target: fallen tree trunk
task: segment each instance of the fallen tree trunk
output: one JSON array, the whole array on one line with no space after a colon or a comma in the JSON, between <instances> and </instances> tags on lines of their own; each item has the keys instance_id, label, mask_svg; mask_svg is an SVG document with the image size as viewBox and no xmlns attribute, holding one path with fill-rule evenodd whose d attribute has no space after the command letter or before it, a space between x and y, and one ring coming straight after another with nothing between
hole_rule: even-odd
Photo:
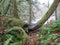
<instances>
[{"instance_id":1,"label":"fallen tree trunk","mask_svg":"<svg viewBox=\"0 0 60 45\"><path fill-rule=\"evenodd\" d=\"M39 28L46 22L56 9L60 1L60 0L54 0L53 4L52 5L45 15L40 19L42 20L39 20L36 24L36 26L32 28L28 27L29 30L35 30Z\"/></svg>"}]
</instances>

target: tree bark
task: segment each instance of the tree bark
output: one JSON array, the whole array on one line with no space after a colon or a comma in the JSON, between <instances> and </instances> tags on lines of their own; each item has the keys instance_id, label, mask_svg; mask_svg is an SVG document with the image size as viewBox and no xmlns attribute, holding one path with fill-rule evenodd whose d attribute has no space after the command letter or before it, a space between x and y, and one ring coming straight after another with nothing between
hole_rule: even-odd
<instances>
[{"instance_id":1,"label":"tree bark","mask_svg":"<svg viewBox=\"0 0 60 45\"><path fill-rule=\"evenodd\" d=\"M42 18L40 18L42 19L37 22L35 27L31 28L28 27L29 30L35 30L39 28L46 22L56 9L60 1L60 0L54 0L53 4L51 6L47 12Z\"/></svg>"},{"instance_id":2,"label":"tree bark","mask_svg":"<svg viewBox=\"0 0 60 45\"><path fill-rule=\"evenodd\" d=\"M55 11L55 18L57 21L57 8Z\"/></svg>"},{"instance_id":3,"label":"tree bark","mask_svg":"<svg viewBox=\"0 0 60 45\"><path fill-rule=\"evenodd\" d=\"M18 13L17 5L16 0L12 0L14 10L13 11L14 17L19 18Z\"/></svg>"},{"instance_id":4,"label":"tree bark","mask_svg":"<svg viewBox=\"0 0 60 45\"><path fill-rule=\"evenodd\" d=\"M9 3L5 10L5 15L6 15L10 7L10 2L12 1L9 1Z\"/></svg>"},{"instance_id":5,"label":"tree bark","mask_svg":"<svg viewBox=\"0 0 60 45\"><path fill-rule=\"evenodd\" d=\"M30 16L29 21L30 26L31 25L32 17L32 5L31 0L27 1L29 2L29 18Z\"/></svg>"}]
</instances>

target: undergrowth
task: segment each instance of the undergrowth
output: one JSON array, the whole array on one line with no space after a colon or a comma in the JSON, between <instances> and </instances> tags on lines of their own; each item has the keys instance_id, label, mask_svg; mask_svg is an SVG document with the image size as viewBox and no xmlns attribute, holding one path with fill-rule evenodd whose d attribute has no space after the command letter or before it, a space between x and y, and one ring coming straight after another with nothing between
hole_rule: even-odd
<instances>
[{"instance_id":1,"label":"undergrowth","mask_svg":"<svg viewBox=\"0 0 60 45\"><path fill-rule=\"evenodd\" d=\"M28 36L24 29L20 26L20 23L16 23L16 25L15 26L11 26L9 28L4 29L5 31L3 32L0 31L0 45L20 45L20 43L22 40L25 41L28 40L29 37ZM54 45L60 45L60 42L58 41L58 39L60 36L59 34L54 34L53 32L57 31L60 32L60 19L55 22L49 26L47 27L42 27L40 31L42 32L40 33L40 40L39 41L40 41L39 45L51 45L52 41ZM2 27L5 27L5 25L9 24L11 22L11 20L6 20L4 24L3 23L2 24L0 24ZM3 24L3 26L2 25ZM16 26L16 25L18 25ZM1 27L0 28L1 29ZM13 25L13 24L12 24ZM18 26L19 25L19 26ZM2 29L3 30L3 29ZM24 42L23 43L24 43Z\"/></svg>"},{"instance_id":2,"label":"undergrowth","mask_svg":"<svg viewBox=\"0 0 60 45\"><path fill-rule=\"evenodd\" d=\"M60 38L60 34L57 33L60 32L60 19L58 20L49 26L47 27L43 27L41 28L40 41L40 45L60 45L60 41L59 43L58 38ZM58 31L55 35L54 32L55 32Z\"/></svg>"},{"instance_id":3,"label":"undergrowth","mask_svg":"<svg viewBox=\"0 0 60 45\"><path fill-rule=\"evenodd\" d=\"M23 28L19 27L13 27L5 30L7 31L3 33L4 32L0 32L0 45L20 45L20 41L23 40L27 40L28 38L27 34L26 33Z\"/></svg>"}]
</instances>

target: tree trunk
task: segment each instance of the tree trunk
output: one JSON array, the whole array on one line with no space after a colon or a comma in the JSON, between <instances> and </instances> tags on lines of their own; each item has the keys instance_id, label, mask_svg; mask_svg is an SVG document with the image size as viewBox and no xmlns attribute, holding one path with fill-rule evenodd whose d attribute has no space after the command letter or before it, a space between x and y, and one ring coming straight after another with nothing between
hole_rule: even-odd
<instances>
[{"instance_id":1,"label":"tree trunk","mask_svg":"<svg viewBox=\"0 0 60 45\"><path fill-rule=\"evenodd\" d=\"M39 28L46 22L56 9L60 1L60 0L54 0L54 1L50 8L47 12L41 19L42 20L39 20L36 24L36 26L32 28L29 28L29 30L35 30Z\"/></svg>"},{"instance_id":2,"label":"tree trunk","mask_svg":"<svg viewBox=\"0 0 60 45\"><path fill-rule=\"evenodd\" d=\"M6 15L10 7L10 2L12 1L9 1L9 3L5 10L5 15Z\"/></svg>"},{"instance_id":3,"label":"tree trunk","mask_svg":"<svg viewBox=\"0 0 60 45\"><path fill-rule=\"evenodd\" d=\"M19 18L18 14L17 10L18 11L17 7L16 0L12 0L14 10L13 11L14 17Z\"/></svg>"},{"instance_id":4,"label":"tree trunk","mask_svg":"<svg viewBox=\"0 0 60 45\"><path fill-rule=\"evenodd\" d=\"M29 23L31 26L32 16L32 3L31 2L33 1L29 0L28 0L29 6Z\"/></svg>"},{"instance_id":5,"label":"tree trunk","mask_svg":"<svg viewBox=\"0 0 60 45\"><path fill-rule=\"evenodd\" d=\"M55 18L57 21L57 8L55 11Z\"/></svg>"}]
</instances>

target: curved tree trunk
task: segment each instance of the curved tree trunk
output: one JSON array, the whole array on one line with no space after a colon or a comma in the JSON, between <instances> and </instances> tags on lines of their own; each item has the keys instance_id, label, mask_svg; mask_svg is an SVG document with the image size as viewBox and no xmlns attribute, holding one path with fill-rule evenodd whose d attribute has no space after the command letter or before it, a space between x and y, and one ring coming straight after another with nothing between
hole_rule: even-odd
<instances>
[{"instance_id":1,"label":"curved tree trunk","mask_svg":"<svg viewBox=\"0 0 60 45\"><path fill-rule=\"evenodd\" d=\"M56 9L60 1L60 0L54 0L53 4L52 5L45 15L42 17L40 21L38 21L36 26L32 28L30 28L28 27L29 30L35 30L39 28L46 22Z\"/></svg>"}]
</instances>

